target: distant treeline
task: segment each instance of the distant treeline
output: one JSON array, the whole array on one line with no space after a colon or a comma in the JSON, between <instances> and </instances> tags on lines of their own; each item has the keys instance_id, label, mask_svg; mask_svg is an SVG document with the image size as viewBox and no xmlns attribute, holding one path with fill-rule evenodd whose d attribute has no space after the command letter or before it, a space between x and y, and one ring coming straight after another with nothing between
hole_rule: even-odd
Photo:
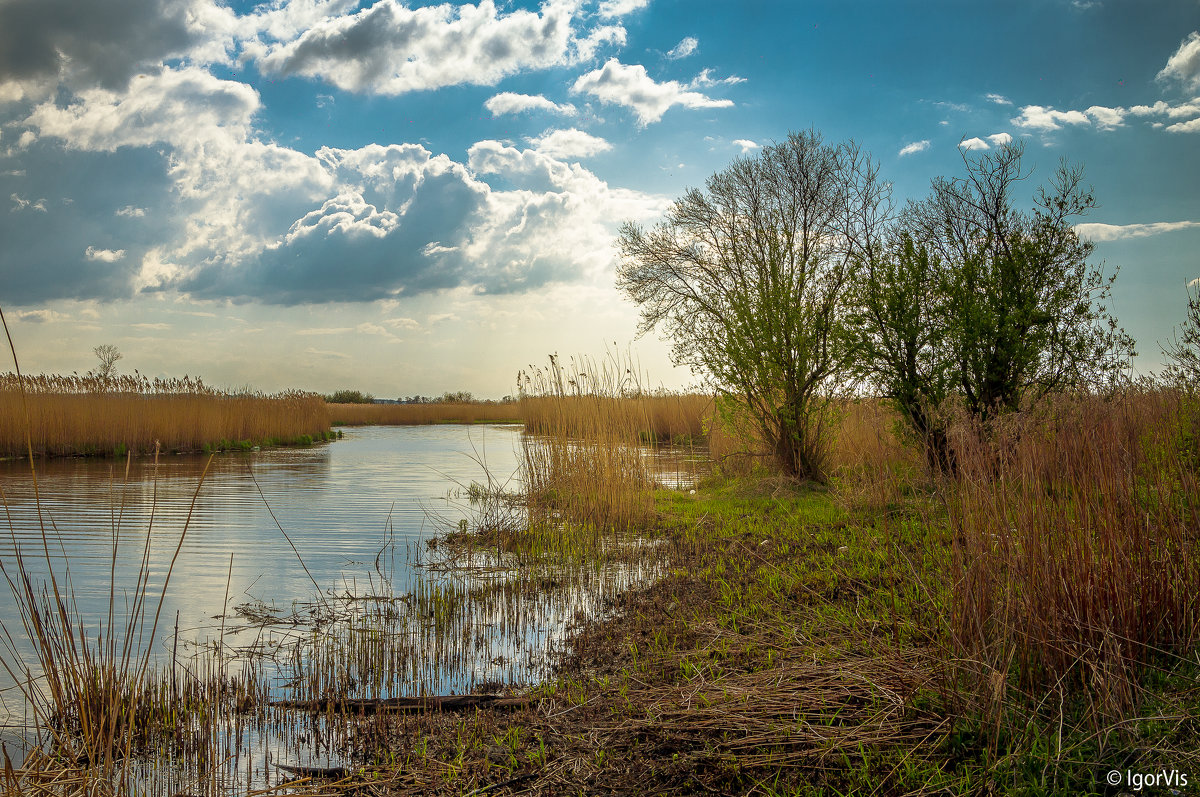
<instances>
[{"instance_id":1,"label":"distant treeline","mask_svg":"<svg viewBox=\"0 0 1200 797\"><path fill-rule=\"evenodd\" d=\"M510 395L504 397L498 401L477 399L469 391L459 391L447 392L435 397L431 396L415 395L393 399L376 398L374 395L357 390L343 389L324 396L327 403L334 404L398 404L409 405L440 404L468 404L472 403L491 404L502 404L515 403L516 398Z\"/></svg>"}]
</instances>

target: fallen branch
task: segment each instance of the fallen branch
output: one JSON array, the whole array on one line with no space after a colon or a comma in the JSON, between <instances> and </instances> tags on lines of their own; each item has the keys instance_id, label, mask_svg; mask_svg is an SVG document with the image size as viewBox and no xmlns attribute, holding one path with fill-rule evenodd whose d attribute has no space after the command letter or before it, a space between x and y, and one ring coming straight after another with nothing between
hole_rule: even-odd
<instances>
[{"instance_id":1,"label":"fallen branch","mask_svg":"<svg viewBox=\"0 0 1200 797\"><path fill-rule=\"evenodd\" d=\"M272 701L271 706L317 713L321 712L366 715L385 713L451 712L472 709L515 710L530 707L533 701L524 697L507 697L492 695L449 695L424 697L397 697L385 699L362 699L286 700Z\"/></svg>"}]
</instances>

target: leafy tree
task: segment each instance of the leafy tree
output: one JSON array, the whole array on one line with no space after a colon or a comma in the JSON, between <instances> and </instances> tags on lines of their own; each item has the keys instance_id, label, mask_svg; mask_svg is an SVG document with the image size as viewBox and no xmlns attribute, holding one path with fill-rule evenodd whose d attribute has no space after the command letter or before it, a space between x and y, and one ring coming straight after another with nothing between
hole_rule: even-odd
<instances>
[{"instance_id":1,"label":"leafy tree","mask_svg":"<svg viewBox=\"0 0 1200 797\"><path fill-rule=\"evenodd\" d=\"M348 403L369 404L374 402L374 396L358 390L346 389L342 389L324 397L326 402L331 403Z\"/></svg>"},{"instance_id":2,"label":"leafy tree","mask_svg":"<svg viewBox=\"0 0 1200 797\"><path fill-rule=\"evenodd\" d=\"M1165 375L1171 381L1194 390L1200 383L1200 291L1193 293L1189 290L1187 317L1174 334L1170 343L1164 347L1160 347L1168 361Z\"/></svg>"},{"instance_id":3,"label":"leafy tree","mask_svg":"<svg viewBox=\"0 0 1200 797\"><path fill-rule=\"evenodd\" d=\"M100 360L95 372L100 379L107 379L116 375L116 369L115 365L117 361L123 358L123 356L115 345L111 344L102 344L95 347L93 350L94 355Z\"/></svg>"},{"instance_id":4,"label":"leafy tree","mask_svg":"<svg viewBox=\"0 0 1200 797\"><path fill-rule=\"evenodd\" d=\"M946 465L945 419L938 411L948 397L955 396L970 414L984 421L1055 391L1093 387L1116 379L1128 368L1134 352L1132 339L1120 329L1106 307L1115 275L1106 277L1101 266L1087 262L1094 245L1077 235L1070 220L1096 206L1093 194L1082 186L1082 169L1060 165L1049 186L1038 188L1031 213L1015 207L1013 195L1016 185L1029 175L1021 169L1023 146L1005 146L972 160L964 154L966 177L934 180L929 198L907 205L893 229L891 245L867 254L856 287L859 309L854 315L860 371L897 405L930 449L932 462Z\"/></svg>"},{"instance_id":5,"label":"leafy tree","mask_svg":"<svg viewBox=\"0 0 1200 797\"><path fill-rule=\"evenodd\" d=\"M830 387L844 374L847 358L844 297L856 255L873 247L888 210L888 188L877 180L877 166L852 143L829 145L811 130L764 148L756 157L741 157L706 182L706 190L690 189L669 208L664 221L649 232L630 222L621 228L617 286L641 307L641 334L657 327L672 341L673 361L705 373L719 393L733 398L771 447L779 467L787 474L820 480L825 474Z\"/></svg>"}]
</instances>

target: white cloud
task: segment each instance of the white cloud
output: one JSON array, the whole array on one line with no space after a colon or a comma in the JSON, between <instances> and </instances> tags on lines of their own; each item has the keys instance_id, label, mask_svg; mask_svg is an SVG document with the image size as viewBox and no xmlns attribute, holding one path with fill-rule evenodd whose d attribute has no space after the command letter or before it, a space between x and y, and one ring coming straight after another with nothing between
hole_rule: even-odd
<instances>
[{"instance_id":1,"label":"white cloud","mask_svg":"<svg viewBox=\"0 0 1200 797\"><path fill-rule=\"evenodd\" d=\"M1174 133L1193 133L1200 132L1200 117L1186 122L1175 123L1165 127L1166 131Z\"/></svg>"},{"instance_id":2,"label":"white cloud","mask_svg":"<svg viewBox=\"0 0 1200 797\"><path fill-rule=\"evenodd\" d=\"M1097 127L1102 130L1111 130L1124 125L1124 119L1128 112L1125 108L1112 108L1101 106L1090 106L1085 112L1089 118L1093 120Z\"/></svg>"},{"instance_id":3,"label":"white cloud","mask_svg":"<svg viewBox=\"0 0 1200 797\"><path fill-rule=\"evenodd\" d=\"M1200 115L1200 96L1176 105L1172 105L1164 101L1160 100L1150 106L1144 105L1134 105L1128 111L1131 115L1140 116L1166 116L1172 119Z\"/></svg>"},{"instance_id":4,"label":"white cloud","mask_svg":"<svg viewBox=\"0 0 1200 797\"><path fill-rule=\"evenodd\" d=\"M666 53L667 58L673 60L681 59L689 56L695 53L698 49L699 42L696 38L688 36L682 39L676 46Z\"/></svg>"},{"instance_id":5,"label":"white cloud","mask_svg":"<svg viewBox=\"0 0 1200 797\"><path fill-rule=\"evenodd\" d=\"M719 79L712 78L710 74L711 70L705 67L686 87L690 89L703 88L708 88L721 85L734 85L745 82L747 79L735 75Z\"/></svg>"},{"instance_id":6,"label":"white cloud","mask_svg":"<svg viewBox=\"0 0 1200 797\"><path fill-rule=\"evenodd\" d=\"M142 322L130 324L130 327L141 330L156 331L164 331L171 328L170 324L162 322Z\"/></svg>"},{"instance_id":7,"label":"white cloud","mask_svg":"<svg viewBox=\"0 0 1200 797\"><path fill-rule=\"evenodd\" d=\"M601 17L610 18L623 16L646 7L650 4L650 0L604 0L600 4L598 12Z\"/></svg>"},{"instance_id":8,"label":"white cloud","mask_svg":"<svg viewBox=\"0 0 1200 797\"><path fill-rule=\"evenodd\" d=\"M992 146L1002 147L1012 142L1013 138L1010 133L1004 132L988 135L986 140L991 143Z\"/></svg>"},{"instance_id":9,"label":"white cloud","mask_svg":"<svg viewBox=\"0 0 1200 797\"><path fill-rule=\"evenodd\" d=\"M131 205L127 205L115 211L115 215L119 217L134 218L140 218L145 216L146 210L142 208Z\"/></svg>"},{"instance_id":10,"label":"white cloud","mask_svg":"<svg viewBox=\"0 0 1200 797\"><path fill-rule=\"evenodd\" d=\"M1179 222L1165 222L1119 225L1096 223L1087 223L1075 225L1074 229L1078 235L1096 241L1110 241L1129 238L1138 238L1186 229L1200 228L1200 222L1192 221L1181 221Z\"/></svg>"},{"instance_id":11,"label":"white cloud","mask_svg":"<svg viewBox=\"0 0 1200 797\"><path fill-rule=\"evenodd\" d=\"M737 139L732 141L733 144L741 148L743 155L749 152L760 148L760 145L752 140L746 139Z\"/></svg>"},{"instance_id":12,"label":"white cloud","mask_svg":"<svg viewBox=\"0 0 1200 797\"><path fill-rule=\"evenodd\" d=\"M305 349L304 353L313 356L335 359L344 360L350 359L349 355L341 352L329 350L323 350L311 347Z\"/></svg>"},{"instance_id":13,"label":"white cloud","mask_svg":"<svg viewBox=\"0 0 1200 797\"><path fill-rule=\"evenodd\" d=\"M403 330L415 330L420 328L420 324L414 319L406 317L394 318L383 319L381 323L394 329Z\"/></svg>"},{"instance_id":14,"label":"white cloud","mask_svg":"<svg viewBox=\"0 0 1200 797\"><path fill-rule=\"evenodd\" d=\"M620 25L602 25L595 28L585 36L572 41L573 51L568 61L573 64L591 61L594 57L597 50L604 45L625 46L627 39L627 33L624 27Z\"/></svg>"},{"instance_id":15,"label":"white cloud","mask_svg":"<svg viewBox=\"0 0 1200 797\"><path fill-rule=\"evenodd\" d=\"M577 112L575 106L569 103L559 104L552 101L541 95L528 95L510 92L503 92L488 99L484 104L485 108L494 115L514 114L532 110L541 110L568 116L574 116Z\"/></svg>"},{"instance_id":16,"label":"white cloud","mask_svg":"<svg viewBox=\"0 0 1200 797\"><path fill-rule=\"evenodd\" d=\"M529 139L535 150L553 158L562 159L586 158L612 149L612 145L607 140L589 134L574 128L557 130L548 130L538 137Z\"/></svg>"},{"instance_id":17,"label":"white cloud","mask_svg":"<svg viewBox=\"0 0 1200 797\"><path fill-rule=\"evenodd\" d=\"M650 78L643 65L624 65L613 57L601 68L583 75L577 79L571 89L572 93L588 93L607 103L623 105L634 110L642 127L660 120L665 112L673 106L678 105L689 108L712 108L729 107L733 105L732 100L712 98L702 93L687 90L685 86L675 81L657 82Z\"/></svg>"},{"instance_id":18,"label":"white cloud","mask_svg":"<svg viewBox=\"0 0 1200 797\"><path fill-rule=\"evenodd\" d=\"M572 39L571 21L576 5L566 0L549 0L538 13L519 9L506 14L498 13L493 0L480 0L479 5L438 5L410 8L395 0L380 0L369 7L347 15L322 20L308 28L295 40L250 50L266 73L320 78L345 90L392 95L462 84L493 85L506 76L530 69L542 69L566 63Z\"/></svg>"},{"instance_id":19,"label":"white cloud","mask_svg":"<svg viewBox=\"0 0 1200 797\"><path fill-rule=\"evenodd\" d=\"M68 320L68 316L49 309L39 309L37 310L20 311L16 313L17 320L32 323L42 323Z\"/></svg>"},{"instance_id":20,"label":"white cloud","mask_svg":"<svg viewBox=\"0 0 1200 797\"><path fill-rule=\"evenodd\" d=\"M37 141L37 136L32 130L24 130L18 139L17 146L20 149L25 149Z\"/></svg>"},{"instance_id":21,"label":"white cloud","mask_svg":"<svg viewBox=\"0 0 1200 797\"><path fill-rule=\"evenodd\" d=\"M197 143L197 137L224 129L243 136L259 106L258 94L250 87L238 82L222 80L201 69L189 67L178 70L166 69L155 75L139 75L132 79L127 90L118 92L96 87L80 92L75 102L62 107L52 100L36 106L23 124L38 128L39 135L63 139L68 147L94 151L114 151L121 147L142 147L160 143Z\"/></svg>"},{"instance_id":22,"label":"white cloud","mask_svg":"<svg viewBox=\"0 0 1200 797\"><path fill-rule=\"evenodd\" d=\"M994 104L1003 105L1012 105L1012 101L1005 96L995 93L986 93L986 99Z\"/></svg>"},{"instance_id":23,"label":"white cloud","mask_svg":"<svg viewBox=\"0 0 1200 797\"><path fill-rule=\"evenodd\" d=\"M1177 80L1185 86L1193 90L1200 88L1200 32L1194 30L1182 42L1176 52L1171 55L1163 69L1157 75L1158 80Z\"/></svg>"},{"instance_id":24,"label":"white cloud","mask_svg":"<svg viewBox=\"0 0 1200 797\"><path fill-rule=\"evenodd\" d=\"M924 151L928 149L930 145L930 140L922 140L906 144L899 152L899 156L902 157Z\"/></svg>"},{"instance_id":25,"label":"white cloud","mask_svg":"<svg viewBox=\"0 0 1200 797\"><path fill-rule=\"evenodd\" d=\"M1012 124L1022 128L1050 131L1061 129L1063 124L1078 125L1090 123L1088 116L1082 112L1074 110L1066 111L1058 111L1052 108L1036 105L1031 105L1021 108L1021 115L1010 120Z\"/></svg>"},{"instance_id":26,"label":"white cloud","mask_svg":"<svg viewBox=\"0 0 1200 797\"><path fill-rule=\"evenodd\" d=\"M89 246L85 251L85 255L88 260L102 262L111 263L119 261L125 257L126 251L125 249L110 250L97 248L93 246Z\"/></svg>"},{"instance_id":27,"label":"white cloud","mask_svg":"<svg viewBox=\"0 0 1200 797\"><path fill-rule=\"evenodd\" d=\"M989 149L989 144L981 138L974 137L960 142L959 147L968 151L981 150L985 150Z\"/></svg>"},{"instance_id":28,"label":"white cloud","mask_svg":"<svg viewBox=\"0 0 1200 797\"><path fill-rule=\"evenodd\" d=\"M10 197L14 204L10 211L15 212L22 211L27 209L39 211L44 213L47 212L46 199L42 198L35 200L24 199L14 192Z\"/></svg>"}]
</instances>

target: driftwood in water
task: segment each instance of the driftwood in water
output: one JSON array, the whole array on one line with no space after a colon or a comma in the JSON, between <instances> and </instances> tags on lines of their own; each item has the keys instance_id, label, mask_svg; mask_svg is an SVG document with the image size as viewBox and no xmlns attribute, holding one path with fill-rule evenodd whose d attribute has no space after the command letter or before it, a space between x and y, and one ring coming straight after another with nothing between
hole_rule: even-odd
<instances>
[{"instance_id":1,"label":"driftwood in water","mask_svg":"<svg viewBox=\"0 0 1200 797\"><path fill-rule=\"evenodd\" d=\"M424 697L397 697L385 699L358 699L286 700L272 701L271 706L311 712L325 712L363 715L381 713L390 713L444 711L449 712L473 709L514 710L529 707L533 701L525 697L509 697L493 695L448 695Z\"/></svg>"},{"instance_id":2,"label":"driftwood in water","mask_svg":"<svg viewBox=\"0 0 1200 797\"><path fill-rule=\"evenodd\" d=\"M274 764L277 768L285 771L293 775L318 779L330 779L339 780L348 776L351 772L345 767L327 767L297 766Z\"/></svg>"}]
</instances>

